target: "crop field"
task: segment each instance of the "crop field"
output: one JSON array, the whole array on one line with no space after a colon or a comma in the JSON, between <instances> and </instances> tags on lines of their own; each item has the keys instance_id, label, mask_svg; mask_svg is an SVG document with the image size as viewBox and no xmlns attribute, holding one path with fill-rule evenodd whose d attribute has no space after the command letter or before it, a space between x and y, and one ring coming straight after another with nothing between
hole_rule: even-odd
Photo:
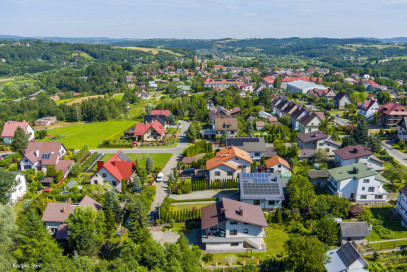
<instances>
[{"instance_id":1,"label":"crop field","mask_svg":"<svg viewBox=\"0 0 407 272\"><path fill-rule=\"evenodd\" d=\"M153 54L153 55L157 55L160 51L163 52L164 52L178 56L183 56L182 54L178 53L176 53L170 50L154 48L136 47L123 47L121 48L128 49L137 50Z\"/></svg>"},{"instance_id":2,"label":"crop field","mask_svg":"<svg viewBox=\"0 0 407 272\"><path fill-rule=\"evenodd\" d=\"M68 148L80 149L83 145L87 144L90 149L98 148L99 143L99 139L101 144L105 139L119 131L124 131L131 127L136 122L129 120L112 120L105 122L79 123L70 123L66 125L59 127L53 128L48 130L48 134L57 137L54 141L61 142Z\"/></svg>"}]
</instances>

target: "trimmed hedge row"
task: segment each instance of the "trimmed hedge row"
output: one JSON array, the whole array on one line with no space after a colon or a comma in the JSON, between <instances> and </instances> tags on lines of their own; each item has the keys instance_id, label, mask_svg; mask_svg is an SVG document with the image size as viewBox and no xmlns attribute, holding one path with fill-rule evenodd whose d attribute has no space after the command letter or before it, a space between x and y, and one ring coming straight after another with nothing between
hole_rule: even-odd
<instances>
[{"instance_id":1,"label":"trimmed hedge row","mask_svg":"<svg viewBox=\"0 0 407 272\"><path fill-rule=\"evenodd\" d=\"M212 181L204 179L196 179L192 180L188 180L180 181L177 185L176 191L178 194L180 189L182 193L188 193L194 191L206 190L213 189L229 189L238 188L238 181L235 179L228 179L216 180Z\"/></svg>"}]
</instances>

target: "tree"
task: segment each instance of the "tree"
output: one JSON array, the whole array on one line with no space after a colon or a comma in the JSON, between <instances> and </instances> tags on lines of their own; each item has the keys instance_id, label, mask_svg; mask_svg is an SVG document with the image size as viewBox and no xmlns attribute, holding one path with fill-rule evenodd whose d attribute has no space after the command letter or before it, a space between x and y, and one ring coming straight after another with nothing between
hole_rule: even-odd
<instances>
[{"instance_id":1,"label":"tree","mask_svg":"<svg viewBox=\"0 0 407 272\"><path fill-rule=\"evenodd\" d=\"M148 225L148 212L142 201L138 198L131 198L126 206L129 217L129 237L136 243L141 243L150 237L150 233L147 227Z\"/></svg>"},{"instance_id":2,"label":"tree","mask_svg":"<svg viewBox=\"0 0 407 272\"><path fill-rule=\"evenodd\" d=\"M368 140L368 127L364 119L363 119L361 120L360 120L357 126L354 131L353 130L352 136L357 144L365 145Z\"/></svg>"},{"instance_id":3,"label":"tree","mask_svg":"<svg viewBox=\"0 0 407 272\"><path fill-rule=\"evenodd\" d=\"M354 138L350 135L343 137L342 140L341 148L352 145L356 145L357 144Z\"/></svg>"},{"instance_id":4,"label":"tree","mask_svg":"<svg viewBox=\"0 0 407 272\"><path fill-rule=\"evenodd\" d=\"M176 243L178 246L180 250L181 254L180 259L181 265L183 269L182 271L189 272L194 272L198 270L199 270L200 265L200 261L202 254L197 245L190 247L189 241L188 240L185 236L184 234L181 234L179 239L178 239Z\"/></svg>"},{"instance_id":5,"label":"tree","mask_svg":"<svg viewBox=\"0 0 407 272\"><path fill-rule=\"evenodd\" d=\"M315 200L314 186L307 178L302 176L297 175L292 177L291 177L287 185L287 189L289 194L289 201L291 205L295 208L310 208Z\"/></svg>"},{"instance_id":6,"label":"tree","mask_svg":"<svg viewBox=\"0 0 407 272\"><path fill-rule=\"evenodd\" d=\"M140 191L142 188L143 184L141 182L140 178L137 176L136 176L133 181L132 187L134 191Z\"/></svg>"},{"instance_id":7,"label":"tree","mask_svg":"<svg viewBox=\"0 0 407 272\"><path fill-rule=\"evenodd\" d=\"M390 93L386 91L384 91L380 92L377 96L378 102L380 105L387 103L389 101L391 101L391 95Z\"/></svg>"},{"instance_id":8,"label":"tree","mask_svg":"<svg viewBox=\"0 0 407 272\"><path fill-rule=\"evenodd\" d=\"M79 163L74 163L72 166L70 174L73 177L77 177L81 172L81 167ZM43 172L38 172L41 173Z\"/></svg>"},{"instance_id":9,"label":"tree","mask_svg":"<svg viewBox=\"0 0 407 272\"><path fill-rule=\"evenodd\" d=\"M326 163L328 160L328 154L329 156L328 152L323 149L319 148L315 154L315 160L320 163Z\"/></svg>"},{"instance_id":10,"label":"tree","mask_svg":"<svg viewBox=\"0 0 407 272\"><path fill-rule=\"evenodd\" d=\"M344 198L334 195L318 195L312 207L312 211L313 217L318 218L322 218L323 216L330 215L337 218L347 218L348 216L350 206L350 202L348 199Z\"/></svg>"},{"instance_id":11,"label":"tree","mask_svg":"<svg viewBox=\"0 0 407 272\"><path fill-rule=\"evenodd\" d=\"M12 193L12 191L16 185L17 183L15 179L15 174L12 174L14 173L8 171L0 170L0 204L6 204L10 202L10 200L7 196Z\"/></svg>"},{"instance_id":12,"label":"tree","mask_svg":"<svg viewBox=\"0 0 407 272\"><path fill-rule=\"evenodd\" d=\"M279 122L285 126L289 127L291 123L290 117L289 117L285 115L279 118Z\"/></svg>"},{"instance_id":13,"label":"tree","mask_svg":"<svg viewBox=\"0 0 407 272\"><path fill-rule=\"evenodd\" d=\"M191 124L188 129L187 132L187 138L188 142L193 142L197 139L196 130L194 124Z\"/></svg>"},{"instance_id":14,"label":"tree","mask_svg":"<svg viewBox=\"0 0 407 272\"><path fill-rule=\"evenodd\" d=\"M338 234L339 228L338 224L332 216L325 216L318 220L315 226L315 231L319 240L328 245L331 246L337 243L338 241Z\"/></svg>"},{"instance_id":15,"label":"tree","mask_svg":"<svg viewBox=\"0 0 407 272\"><path fill-rule=\"evenodd\" d=\"M122 209L120 205L120 201L118 195L113 187L111 190L105 193L105 201L103 207L105 211L109 210L110 209L113 213L115 220L116 224L117 223L119 222L121 217L122 217Z\"/></svg>"},{"instance_id":16,"label":"tree","mask_svg":"<svg viewBox=\"0 0 407 272\"><path fill-rule=\"evenodd\" d=\"M109 208L105 210L105 222L107 231L109 234L110 236L116 229L117 225L117 221L114 216L111 208Z\"/></svg>"},{"instance_id":17,"label":"tree","mask_svg":"<svg viewBox=\"0 0 407 272\"><path fill-rule=\"evenodd\" d=\"M0 267L7 267L13 259L9 251L10 247L14 244L13 238L16 231L16 227L15 225L16 219L15 214L13 209L10 205L6 205L0 204Z\"/></svg>"},{"instance_id":18,"label":"tree","mask_svg":"<svg viewBox=\"0 0 407 272\"><path fill-rule=\"evenodd\" d=\"M69 246L72 251L76 251L80 255L88 256L90 257L98 255L103 239L105 230L106 231L104 211L100 210L96 212L89 205L86 209L80 206L78 206L73 212L66 220L69 229L68 234L68 240Z\"/></svg>"},{"instance_id":19,"label":"tree","mask_svg":"<svg viewBox=\"0 0 407 272\"><path fill-rule=\"evenodd\" d=\"M379 153L382 149L382 143L379 137L374 136L370 135L369 134L368 142L368 146L371 150L371 151L375 153Z\"/></svg>"},{"instance_id":20,"label":"tree","mask_svg":"<svg viewBox=\"0 0 407 272\"><path fill-rule=\"evenodd\" d=\"M247 123L246 129L246 133L249 135L251 135L253 131L253 125L251 121L249 120Z\"/></svg>"},{"instance_id":21,"label":"tree","mask_svg":"<svg viewBox=\"0 0 407 272\"><path fill-rule=\"evenodd\" d=\"M221 140L220 138L222 144L223 142L225 145L228 135L228 131L225 129L222 133Z\"/></svg>"},{"instance_id":22,"label":"tree","mask_svg":"<svg viewBox=\"0 0 407 272\"><path fill-rule=\"evenodd\" d=\"M389 167L383 171L383 176L389 180L392 184L393 188L396 181L401 181L407 179L407 171L403 168L402 167L393 165L392 167Z\"/></svg>"},{"instance_id":23,"label":"tree","mask_svg":"<svg viewBox=\"0 0 407 272\"><path fill-rule=\"evenodd\" d=\"M137 175L140 179L142 184L146 183L147 181L147 173L145 169L140 167L137 170Z\"/></svg>"},{"instance_id":24,"label":"tree","mask_svg":"<svg viewBox=\"0 0 407 272\"><path fill-rule=\"evenodd\" d=\"M368 266L366 268L369 270L367 271L374 272L387 272L388 270L388 269L383 263L379 262L370 262Z\"/></svg>"},{"instance_id":25,"label":"tree","mask_svg":"<svg viewBox=\"0 0 407 272\"><path fill-rule=\"evenodd\" d=\"M275 78L275 79L273 84L274 88L279 89L281 86L281 79L282 78L279 77Z\"/></svg>"},{"instance_id":26,"label":"tree","mask_svg":"<svg viewBox=\"0 0 407 272\"><path fill-rule=\"evenodd\" d=\"M399 140L398 144L400 148L400 149L404 150L406 148L406 144L404 140Z\"/></svg>"},{"instance_id":27,"label":"tree","mask_svg":"<svg viewBox=\"0 0 407 272\"><path fill-rule=\"evenodd\" d=\"M334 131L331 136L331 139L335 141L338 141L339 140L339 136L337 132L335 131Z\"/></svg>"},{"instance_id":28,"label":"tree","mask_svg":"<svg viewBox=\"0 0 407 272\"><path fill-rule=\"evenodd\" d=\"M46 175L49 177L53 177L54 179L57 175L57 172L55 166L49 165L47 166L47 170Z\"/></svg>"},{"instance_id":29,"label":"tree","mask_svg":"<svg viewBox=\"0 0 407 272\"><path fill-rule=\"evenodd\" d=\"M18 152L21 156L24 155L25 150L26 150L29 138L29 134L28 136L21 127L17 127L17 128L15 131L14 137L10 145L11 150L14 152Z\"/></svg>"},{"instance_id":30,"label":"tree","mask_svg":"<svg viewBox=\"0 0 407 272\"><path fill-rule=\"evenodd\" d=\"M149 156L146 161L146 169L147 173L152 173L154 170L154 162L152 158L152 157Z\"/></svg>"},{"instance_id":31,"label":"tree","mask_svg":"<svg viewBox=\"0 0 407 272\"><path fill-rule=\"evenodd\" d=\"M321 271L325 271L324 265L326 257L324 248L322 243L314 236L309 237L305 236L292 236L286 244L285 247L288 256L287 258L287 262L289 266L292 270L297 272L308 271L318 272Z\"/></svg>"},{"instance_id":32,"label":"tree","mask_svg":"<svg viewBox=\"0 0 407 272\"><path fill-rule=\"evenodd\" d=\"M327 117L326 119L321 122L319 129L324 132L327 133L328 131L329 125L329 121Z\"/></svg>"},{"instance_id":33,"label":"tree","mask_svg":"<svg viewBox=\"0 0 407 272\"><path fill-rule=\"evenodd\" d=\"M281 209L279 208L277 208L275 215L274 213L273 221L274 223L281 224L282 222L282 218Z\"/></svg>"}]
</instances>

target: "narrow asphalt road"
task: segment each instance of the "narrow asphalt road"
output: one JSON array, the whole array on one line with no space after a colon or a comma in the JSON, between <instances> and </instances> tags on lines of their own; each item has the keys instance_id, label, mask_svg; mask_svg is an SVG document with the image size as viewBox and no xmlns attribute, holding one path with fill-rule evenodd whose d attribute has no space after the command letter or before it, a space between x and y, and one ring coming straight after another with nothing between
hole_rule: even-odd
<instances>
[{"instance_id":1,"label":"narrow asphalt road","mask_svg":"<svg viewBox=\"0 0 407 272\"><path fill-rule=\"evenodd\" d=\"M391 141L387 140L388 141L382 141L382 145L384 149L385 148L390 156L391 156L397 161L403 165L407 167L407 154L401 152L393 147L392 146Z\"/></svg>"}]
</instances>

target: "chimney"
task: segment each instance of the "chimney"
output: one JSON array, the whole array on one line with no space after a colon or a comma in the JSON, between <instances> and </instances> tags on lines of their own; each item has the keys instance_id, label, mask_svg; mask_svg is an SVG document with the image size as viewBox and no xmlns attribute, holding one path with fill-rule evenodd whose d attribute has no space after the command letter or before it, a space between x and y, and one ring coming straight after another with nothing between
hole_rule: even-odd
<instances>
[{"instance_id":1,"label":"chimney","mask_svg":"<svg viewBox=\"0 0 407 272\"><path fill-rule=\"evenodd\" d=\"M63 206L62 213L65 213L66 212L65 207L64 208Z\"/></svg>"},{"instance_id":2,"label":"chimney","mask_svg":"<svg viewBox=\"0 0 407 272\"><path fill-rule=\"evenodd\" d=\"M104 161L97 161L97 171L98 171L103 167L104 163Z\"/></svg>"},{"instance_id":3,"label":"chimney","mask_svg":"<svg viewBox=\"0 0 407 272\"><path fill-rule=\"evenodd\" d=\"M354 153L358 153L358 149L356 148L354 148L353 151Z\"/></svg>"},{"instance_id":4,"label":"chimney","mask_svg":"<svg viewBox=\"0 0 407 272\"><path fill-rule=\"evenodd\" d=\"M71 198L68 198L66 201L66 203L72 203L71 200Z\"/></svg>"},{"instance_id":5,"label":"chimney","mask_svg":"<svg viewBox=\"0 0 407 272\"><path fill-rule=\"evenodd\" d=\"M357 174L359 170L355 165L353 168L353 173L356 174Z\"/></svg>"},{"instance_id":6,"label":"chimney","mask_svg":"<svg viewBox=\"0 0 407 272\"><path fill-rule=\"evenodd\" d=\"M241 205L239 208L239 212L242 217L243 215L243 208Z\"/></svg>"}]
</instances>

